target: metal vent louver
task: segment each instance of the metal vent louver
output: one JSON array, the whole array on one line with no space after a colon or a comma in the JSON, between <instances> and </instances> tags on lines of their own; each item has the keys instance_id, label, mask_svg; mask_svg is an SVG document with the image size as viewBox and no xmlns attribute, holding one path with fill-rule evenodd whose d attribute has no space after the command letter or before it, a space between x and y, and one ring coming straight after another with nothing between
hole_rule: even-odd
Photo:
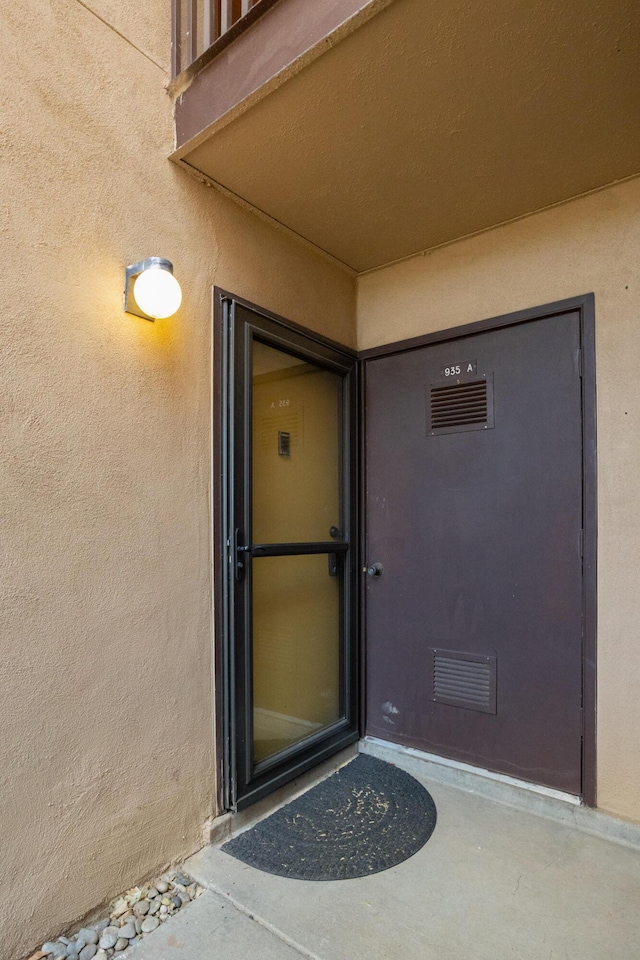
<instances>
[{"instance_id":1,"label":"metal vent louver","mask_svg":"<svg viewBox=\"0 0 640 960\"><path fill-rule=\"evenodd\" d=\"M487 713L496 714L496 658L492 656L483 656L431 648L432 673L431 698L434 702L443 703Z\"/></svg>"},{"instance_id":2,"label":"metal vent louver","mask_svg":"<svg viewBox=\"0 0 640 960\"><path fill-rule=\"evenodd\" d=\"M483 378L470 381L440 382L431 384L429 398L428 422L431 435L493 428L493 385L492 378Z\"/></svg>"}]
</instances>

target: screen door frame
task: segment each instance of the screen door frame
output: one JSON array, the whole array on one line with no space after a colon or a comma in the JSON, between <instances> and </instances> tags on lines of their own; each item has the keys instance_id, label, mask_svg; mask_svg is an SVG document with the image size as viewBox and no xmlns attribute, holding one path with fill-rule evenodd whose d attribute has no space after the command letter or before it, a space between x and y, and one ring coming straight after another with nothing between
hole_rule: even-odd
<instances>
[{"instance_id":1,"label":"screen door frame","mask_svg":"<svg viewBox=\"0 0 640 960\"><path fill-rule=\"evenodd\" d=\"M214 541L213 569L217 793L219 810L239 810L256 801L359 739L358 602L358 435L358 368L357 353L230 293L214 287L213 430L212 456ZM340 691L341 719L255 767L252 742L251 611L250 580L242 569L236 578L236 563L254 561L236 548L246 547L242 519L250 508L251 447L251 371L248 364L247 338L256 338L267 345L291 353L340 375L343 383L340 449L342 463L340 496L343 526L334 548L341 558ZM309 554L331 554L326 544L316 543ZM306 554L310 551L293 549L293 555Z\"/></svg>"}]
</instances>

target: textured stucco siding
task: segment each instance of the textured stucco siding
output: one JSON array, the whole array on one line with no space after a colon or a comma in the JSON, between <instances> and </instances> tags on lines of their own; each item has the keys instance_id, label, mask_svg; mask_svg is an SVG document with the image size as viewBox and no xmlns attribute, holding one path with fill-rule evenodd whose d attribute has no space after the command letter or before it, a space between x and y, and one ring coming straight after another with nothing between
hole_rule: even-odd
<instances>
[{"instance_id":1,"label":"textured stucco siding","mask_svg":"<svg viewBox=\"0 0 640 960\"><path fill-rule=\"evenodd\" d=\"M210 499L211 289L214 283L348 344L355 341L355 286L349 275L188 176L167 159L173 144L172 100L165 90L170 47L170 3L157 0L130 3L66 0L26 0L0 10L1 115L0 218L2 312L0 342L0 511L0 822L2 826L0 937L3 958L14 960L126 886L199 846L203 822L214 812ZM183 307L174 318L153 324L122 313L123 266L151 254L170 258L183 288Z\"/></svg>"}]
</instances>

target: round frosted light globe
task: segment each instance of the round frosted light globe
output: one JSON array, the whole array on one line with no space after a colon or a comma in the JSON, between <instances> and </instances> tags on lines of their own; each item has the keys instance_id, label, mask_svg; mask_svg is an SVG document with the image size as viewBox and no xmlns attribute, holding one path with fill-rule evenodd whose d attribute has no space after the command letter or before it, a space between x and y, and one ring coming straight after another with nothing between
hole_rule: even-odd
<instances>
[{"instance_id":1,"label":"round frosted light globe","mask_svg":"<svg viewBox=\"0 0 640 960\"><path fill-rule=\"evenodd\" d=\"M137 303L143 312L155 319L162 319L173 315L179 308L182 301L182 294L180 286L173 274L161 267L154 266L140 273L134 283L134 296Z\"/></svg>"}]
</instances>

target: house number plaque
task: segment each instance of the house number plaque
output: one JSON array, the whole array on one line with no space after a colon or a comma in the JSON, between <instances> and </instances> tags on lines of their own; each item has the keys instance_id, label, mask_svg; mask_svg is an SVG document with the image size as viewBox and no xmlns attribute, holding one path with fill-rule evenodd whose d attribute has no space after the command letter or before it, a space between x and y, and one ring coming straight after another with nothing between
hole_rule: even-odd
<instances>
[{"instance_id":1,"label":"house number plaque","mask_svg":"<svg viewBox=\"0 0 640 960\"><path fill-rule=\"evenodd\" d=\"M468 361L463 361L443 367L440 371L441 376L445 378L455 377L477 373L477 360Z\"/></svg>"}]
</instances>

